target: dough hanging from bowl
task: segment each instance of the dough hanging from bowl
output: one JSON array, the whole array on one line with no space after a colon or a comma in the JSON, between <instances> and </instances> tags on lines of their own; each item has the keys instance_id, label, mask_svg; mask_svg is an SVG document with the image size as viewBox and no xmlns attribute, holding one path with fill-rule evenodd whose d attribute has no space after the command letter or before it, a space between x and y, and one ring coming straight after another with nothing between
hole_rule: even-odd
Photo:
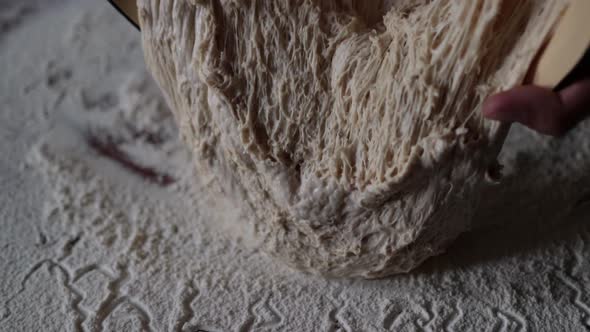
<instances>
[{"instance_id":1,"label":"dough hanging from bowl","mask_svg":"<svg viewBox=\"0 0 590 332\"><path fill-rule=\"evenodd\" d=\"M427 258L440 253L461 233L469 229L488 170L496 164L508 127L482 118L479 106L488 95L520 84L569 0L251 0L138 0L146 62L173 110L186 144L192 149L199 176L210 179L211 193L219 192L239 209L248 212L250 226L267 251L294 268L327 276L376 278L412 270Z\"/></svg>"}]
</instances>

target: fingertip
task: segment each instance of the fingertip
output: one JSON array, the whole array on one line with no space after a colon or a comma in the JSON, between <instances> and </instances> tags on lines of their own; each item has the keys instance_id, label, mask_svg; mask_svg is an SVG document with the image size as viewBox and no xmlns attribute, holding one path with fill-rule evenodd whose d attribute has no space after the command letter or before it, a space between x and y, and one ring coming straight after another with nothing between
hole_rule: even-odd
<instances>
[{"instance_id":1,"label":"fingertip","mask_svg":"<svg viewBox=\"0 0 590 332\"><path fill-rule=\"evenodd\" d=\"M536 86L520 86L491 97L486 103L484 112L484 116L497 120L508 122L517 122L537 131L546 134L556 136L562 133L563 122L561 116L563 107L559 95L548 89Z\"/></svg>"},{"instance_id":2,"label":"fingertip","mask_svg":"<svg viewBox=\"0 0 590 332\"><path fill-rule=\"evenodd\" d=\"M518 105L518 93L513 90L508 90L510 91L501 92L486 99L483 104L482 111L484 117L494 120L509 122L513 122L521 120L521 114L519 114L521 109Z\"/></svg>"},{"instance_id":3,"label":"fingertip","mask_svg":"<svg viewBox=\"0 0 590 332\"><path fill-rule=\"evenodd\" d=\"M496 119L497 113L499 113L502 107L502 105L497 95L489 97L484 101L484 102L482 106L482 113L484 117L492 119Z\"/></svg>"}]
</instances>

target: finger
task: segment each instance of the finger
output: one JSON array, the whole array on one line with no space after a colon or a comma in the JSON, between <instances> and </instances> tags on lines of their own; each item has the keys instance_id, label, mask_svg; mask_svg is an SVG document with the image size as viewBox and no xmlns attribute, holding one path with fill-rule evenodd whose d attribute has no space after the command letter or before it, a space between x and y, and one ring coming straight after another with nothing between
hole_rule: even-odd
<instances>
[{"instance_id":1,"label":"finger","mask_svg":"<svg viewBox=\"0 0 590 332\"><path fill-rule=\"evenodd\" d=\"M560 91L559 93L564 109L565 117L565 121L570 123L570 125L574 125L586 118L590 112L590 78L577 82Z\"/></svg>"},{"instance_id":2,"label":"finger","mask_svg":"<svg viewBox=\"0 0 590 332\"><path fill-rule=\"evenodd\" d=\"M484 116L488 118L505 122L517 122L545 134L554 135L560 135L565 130L561 123L564 111L564 106L561 100L560 95L548 89L535 86L521 86L498 94L489 98L484 104L483 109Z\"/></svg>"}]
</instances>

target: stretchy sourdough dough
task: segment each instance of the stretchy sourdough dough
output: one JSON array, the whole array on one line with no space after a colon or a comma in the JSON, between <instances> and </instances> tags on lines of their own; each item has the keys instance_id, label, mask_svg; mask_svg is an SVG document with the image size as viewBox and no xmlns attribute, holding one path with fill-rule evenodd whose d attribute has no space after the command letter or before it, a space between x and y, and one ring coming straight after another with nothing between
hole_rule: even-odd
<instances>
[{"instance_id":1,"label":"stretchy sourdough dough","mask_svg":"<svg viewBox=\"0 0 590 332\"><path fill-rule=\"evenodd\" d=\"M569 1L565 0L380 0L139 0L140 19L147 63L172 107L186 142L192 148L200 174L249 215L255 233L268 252L299 269L329 276L379 277L411 270L428 257L441 253L450 242L468 228L489 168L494 166L508 128L480 117L480 106L485 96L520 83Z\"/></svg>"}]
</instances>

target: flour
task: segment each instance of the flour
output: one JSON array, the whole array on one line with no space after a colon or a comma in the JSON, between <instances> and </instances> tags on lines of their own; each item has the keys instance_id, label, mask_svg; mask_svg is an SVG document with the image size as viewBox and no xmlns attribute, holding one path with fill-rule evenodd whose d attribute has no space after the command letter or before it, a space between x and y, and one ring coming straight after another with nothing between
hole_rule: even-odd
<instances>
[{"instance_id":1,"label":"flour","mask_svg":"<svg viewBox=\"0 0 590 332\"><path fill-rule=\"evenodd\" d=\"M482 229L462 235L446 254L429 260L415 272L380 280L328 280L291 270L222 228L228 225L247 224L249 218L227 210L223 218L209 215L209 208L201 207L208 181L195 175L189 153L177 137L174 122L157 87L150 79L141 60L140 35L104 1L72 1L44 9L40 7L0 37L0 67L7 80L0 80L0 276L0 331L277 331L563 331L585 331L589 326L590 232L587 221L590 180L590 125L585 124L561 141L544 138L519 127L513 128L500 158L506 175L501 185L490 187L474 220ZM91 133L104 143L110 136L124 154L102 154L87 141ZM138 167L175 179L168 185L138 171ZM116 157L125 156L136 167L121 162Z\"/></svg>"}]
</instances>

